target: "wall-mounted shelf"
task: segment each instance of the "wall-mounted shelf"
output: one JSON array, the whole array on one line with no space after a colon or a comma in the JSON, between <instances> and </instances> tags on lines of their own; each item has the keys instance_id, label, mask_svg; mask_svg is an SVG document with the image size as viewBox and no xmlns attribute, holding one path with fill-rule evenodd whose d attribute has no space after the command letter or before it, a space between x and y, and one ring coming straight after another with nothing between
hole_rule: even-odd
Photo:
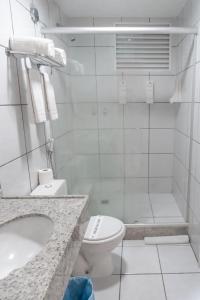
<instances>
[{"instance_id":1,"label":"wall-mounted shelf","mask_svg":"<svg viewBox=\"0 0 200 300\"><path fill-rule=\"evenodd\" d=\"M63 67L63 64L60 64L59 62L52 58L44 55L40 55L35 53L29 53L19 52L13 51L7 48L6 51L7 56L12 55L17 58L29 58L33 64L40 66L58 67Z\"/></svg>"}]
</instances>

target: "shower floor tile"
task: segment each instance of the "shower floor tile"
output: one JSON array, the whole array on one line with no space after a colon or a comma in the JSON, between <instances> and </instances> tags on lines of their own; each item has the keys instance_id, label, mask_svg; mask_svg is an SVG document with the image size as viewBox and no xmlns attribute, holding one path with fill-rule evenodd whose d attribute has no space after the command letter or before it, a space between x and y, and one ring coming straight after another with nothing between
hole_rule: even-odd
<instances>
[{"instance_id":1,"label":"shower floor tile","mask_svg":"<svg viewBox=\"0 0 200 300\"><path fill-rule=\"evenodd\" d=\"M165 245L153 246L145 245L143 240L124 240L121 247L116 248L113 252L114 264L114 268L113 275L105 278L93 279L95 298L97 300L155 300L200 300L200 270L192 249L190 245Z\"/></svg>"},{"instance_id":2,"label":"shower floor tile","mask_svg":"<svg viewBox=\"0 0 200 300\"><path fill-rule=\"evenodd\" d=\"M149 194L151 205L152 205L153 215L155 218L158 217L182 217L181 213L172 194Z\"/></svg>"}]
</instances>

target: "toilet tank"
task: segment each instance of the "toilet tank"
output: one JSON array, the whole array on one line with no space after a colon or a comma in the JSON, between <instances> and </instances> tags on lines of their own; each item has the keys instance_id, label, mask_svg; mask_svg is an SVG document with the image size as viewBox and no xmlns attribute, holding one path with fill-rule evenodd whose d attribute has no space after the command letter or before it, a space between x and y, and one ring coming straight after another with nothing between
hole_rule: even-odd
<instances>
[{"instance_id":1,"label":"toilet tank","mask_svg":"<svg viewBox=\"0 0 200 300\"><path fill-rule=\"evenodd\" d=\"M49 196L51 197L56 196L60 196L67 195L67 187L66 180L61 179L59 180L53 180L48 183L43 185L39 185L34 189L30 195L33 196Z\"/></svg>"}]
</instances>

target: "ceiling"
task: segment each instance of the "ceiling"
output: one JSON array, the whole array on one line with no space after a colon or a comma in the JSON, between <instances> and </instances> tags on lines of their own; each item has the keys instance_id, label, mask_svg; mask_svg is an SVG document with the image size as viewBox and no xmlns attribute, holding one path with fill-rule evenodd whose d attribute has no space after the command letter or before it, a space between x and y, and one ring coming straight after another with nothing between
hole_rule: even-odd
<instances>
[{"instance_id":1,"label":"ceiling","mask_svg":"<svg viewBox=\"0 0 200 300\"><path fill-rule=\"evenodd\" d=\"M176 17L180 12L187 0L72 0L57 0L61 6L67 16L72 17L121 17L119 16L128 17Z\"/></svg>"}]
</instances>

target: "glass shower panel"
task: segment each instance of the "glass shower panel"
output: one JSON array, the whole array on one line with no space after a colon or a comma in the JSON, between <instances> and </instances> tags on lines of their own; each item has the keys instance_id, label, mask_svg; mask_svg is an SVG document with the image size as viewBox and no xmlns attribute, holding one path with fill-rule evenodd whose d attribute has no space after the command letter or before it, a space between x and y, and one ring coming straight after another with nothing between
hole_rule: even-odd
<instances>
[{"instance_id":1,"label":"glass shower panel","mask_svg":"<svg viewBox=\"0 0 200 300\"><path fill-rule=\"evenodd\" d=\"M150 79L154 82L155 92L155 102L151 105L146 103L145 88L149 75L128 72L118 73L115 68L115 35L109 35L105 36L83 35L82 36L70 37L68 51L70 86L70 102L72 115L71 146L73 153L67 168L66 177L70 185L70 194L89 194L91 199L91 211L92 215L103 214L119 218L126 223L164 223L185 221L174 197L177 190L173 183L174 156L174 137L176 141L175 124L179 115L176 106L171 104L166 100L169 95L169 90L173 91L175 77L152 75ZM126 82L126 89L122 94L119 90L122 80ZM65 147L68 148L67 141Z\"/></svg>"}]
</instances>

